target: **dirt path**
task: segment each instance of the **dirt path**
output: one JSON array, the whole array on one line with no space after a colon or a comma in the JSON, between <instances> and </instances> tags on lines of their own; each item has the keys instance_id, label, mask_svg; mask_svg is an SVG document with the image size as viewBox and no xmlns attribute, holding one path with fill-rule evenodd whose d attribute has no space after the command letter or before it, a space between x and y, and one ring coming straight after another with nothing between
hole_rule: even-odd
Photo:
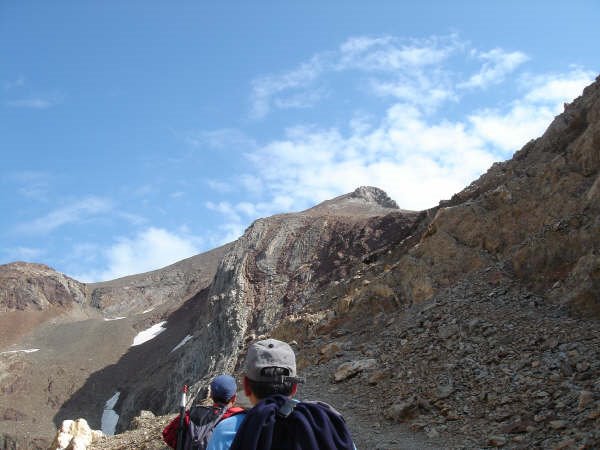
<instances>
[{"instance_id":1,"label":"dirt path","mask_svg":"<svg viewBox=\"0 0 600 450\"><path fill-rule=\"evenodd\" d=\"M424 433L412 431L405 425L386 420L383 416L383 411L387 405L378 405L375 401L366 403L359 401L358 403L348 402L348 397L343 384L334 384L331 380L331 374L326 367L319 366L305 369L301 372L308 382L302 387L297 398L309 400L322 400L332 405L343 414L350 428L356 445L359 450L388 450L405 449L425 450L459 448L437 438L428 438Z\"/></svg>"}]
</instances>

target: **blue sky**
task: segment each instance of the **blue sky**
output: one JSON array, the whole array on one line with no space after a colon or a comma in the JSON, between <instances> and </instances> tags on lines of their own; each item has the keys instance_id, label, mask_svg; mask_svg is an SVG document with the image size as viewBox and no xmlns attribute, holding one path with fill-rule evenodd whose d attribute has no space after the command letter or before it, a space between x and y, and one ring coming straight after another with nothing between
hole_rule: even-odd
<instances>
[{"instance_id":1,"label":"blue sky","mask_svg":"<svg viewBox=\"0 0 600 450\"><path fill-rule=\"evenodd\" d=\"M281 212L298 211L362 185L380 186L405 209L425 209L449 198L487 170L493 162L508 159L530 139L540 136L556 114L599 74L598 54L600 3L596 1L319 1L286 2L114 1L3 1L0 6L0 264L18 260L44 263L82 281L104 280L155 269L236 239L253 220Z\"/></svg>"}]
</instances>

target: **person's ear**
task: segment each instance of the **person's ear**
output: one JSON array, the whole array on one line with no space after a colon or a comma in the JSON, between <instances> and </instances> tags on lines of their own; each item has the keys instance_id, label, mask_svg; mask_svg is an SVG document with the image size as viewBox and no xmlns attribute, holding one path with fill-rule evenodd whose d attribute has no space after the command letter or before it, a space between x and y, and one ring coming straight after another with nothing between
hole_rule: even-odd
<instances>
[{"instance_id":1,"label":"person's ear","mask_svg":"<svg viewBox=\"0 0 600 450\"><path fill-rule=\"evenodd\" d=\"M237 396L237 394L234 394L230 399L228 403L234 404L236 400Z\"/></svg>"},{"instance_id":2,"label":"person's ear","mask_svg":"<svg viewBox=\"0 0 600 450\"><path fill-rule=\"evenodd\" d=\"M244 377L243 383L244 391L245 395L248 397L252 394L252 390L251 392L249 381L247 377Z\"/></svg>"}]
</instances>

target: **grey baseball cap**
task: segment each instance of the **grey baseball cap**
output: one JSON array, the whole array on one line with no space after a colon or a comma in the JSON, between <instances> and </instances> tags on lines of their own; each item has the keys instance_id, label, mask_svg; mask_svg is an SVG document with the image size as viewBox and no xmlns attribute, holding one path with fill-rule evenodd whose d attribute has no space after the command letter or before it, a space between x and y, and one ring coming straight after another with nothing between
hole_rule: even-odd
<instances>
[{"instance_id":1,"label":"grey baseball cap","mask_svg":"<svg viewBox=\"0 0 600 450\"><path fill-rule=\"evenodd\" d=\"M274 339L266 339L251 344L248 350L246 360L246 376L253 381L264 382L269 382L274 381L273 376L266 376L261 373L264 368L273 367L285 368L289 370L289 377L296 377L296 363L294 351L287 343Z\"/></svg>"}]
</instances>

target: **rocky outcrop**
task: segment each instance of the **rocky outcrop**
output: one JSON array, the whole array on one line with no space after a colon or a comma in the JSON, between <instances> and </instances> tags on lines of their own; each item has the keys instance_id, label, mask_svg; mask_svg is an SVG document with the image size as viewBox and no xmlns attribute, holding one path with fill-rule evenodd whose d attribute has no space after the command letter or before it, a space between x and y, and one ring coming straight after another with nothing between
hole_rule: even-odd
<instances>
[{"instance_id":1,"label":"rocky outcrop","mask_svg":"<svg viewBox=\"0 0 600 450\"><path fill-rule=\"evenodd\" d=\"M19 310L44 310L54 306L68 307L74 304L82 305L86 304L86 290L85 285L56 271L45 265L20 262L0 265L0 312Z\"/></svg>"},{"instance_id":2,"label":"rocky outcrop","mask_svg":"<svg viewBox=\"0 0 600 450\"><path fill-rule=\"evenodd\" d=\"M464 190L430 212L431 217L419 243L400 257L398 268L403 274L401 282L404 295L414 301L429 300L437 290L452 285L466 274L498 261L505 263L507 268L536 291L569 305L575 311L600 317L598 254L600 250L600 180L600 80L583 90L583 96L565 106L565 112L554 120L542 137L528 143L509 161L494 164L488 172Z\"/></svg>"}]
</instances>

